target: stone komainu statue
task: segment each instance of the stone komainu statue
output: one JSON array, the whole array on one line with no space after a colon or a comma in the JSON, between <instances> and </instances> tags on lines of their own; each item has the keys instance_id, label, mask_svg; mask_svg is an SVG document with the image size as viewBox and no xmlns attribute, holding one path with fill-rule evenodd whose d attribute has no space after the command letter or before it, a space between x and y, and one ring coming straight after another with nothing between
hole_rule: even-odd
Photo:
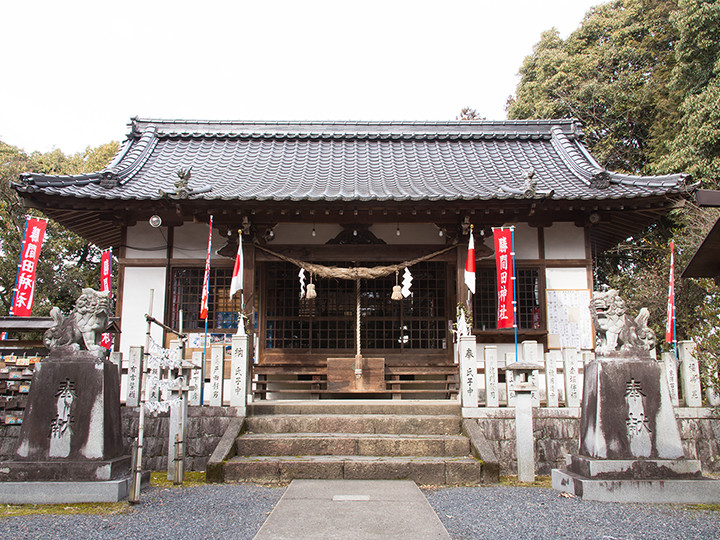
<instances>
[{"instance_id":1,"label":"stone komainu statue","mask_svg":"<svg viewBox=\"0 0 720 540\"><path fill-rule=\"evenodd\" d=\"M606 356L620 353L647 354L656 346L656 337L654 331L646 325L650 316L647 308L642 308L636 318L627 315L627 306L625 302L619 295L617 290L612 289L605 292L594 292L589 306L596 334L596 354L600 356Z\"/></svg>"},{"instance_id":2,"label":"stone komainu statue","mask_svg":"<svg viewBox=\"0 0 720 540\"><path fill-rule=\"evenodd\" d=\"M107 329L112 308L109 292L100 292L85 287L70 313L65 317L58 307L53 307L50 314L55 323L53 327L46 331L44 335L44 342L49 351L62 350L70 353L78 351L83 348L93 353L99 358L104 358L107 354L107 350L100 343L102 333Z\"/></svg>"}]
</instances>

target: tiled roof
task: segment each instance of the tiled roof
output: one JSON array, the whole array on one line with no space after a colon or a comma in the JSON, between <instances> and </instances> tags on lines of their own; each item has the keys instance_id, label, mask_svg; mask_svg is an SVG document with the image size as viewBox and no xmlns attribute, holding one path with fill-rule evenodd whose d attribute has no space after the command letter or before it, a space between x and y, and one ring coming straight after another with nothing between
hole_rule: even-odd
<instances>
[{"instance_id":1,"label":"tiled roof","mask_svg":"<svg viewBox=\"0 0 720 540\"><path fill-rule=\"evenodd\" d=\"M648 177L625 175L603 170L583 146L579 124L572 119L525 121L387 122L259 122L155 120L133 118L129 135L115 159L103 172L73 176L56 176L25 173L16 188L22 192L95 199L154 200L176 192L177 171L192 167L188 197L208 200L343 201L488 200L533 198L574 200L615 199L657 196L688 191L686 174Z\"/></svg>"}]
</instances>

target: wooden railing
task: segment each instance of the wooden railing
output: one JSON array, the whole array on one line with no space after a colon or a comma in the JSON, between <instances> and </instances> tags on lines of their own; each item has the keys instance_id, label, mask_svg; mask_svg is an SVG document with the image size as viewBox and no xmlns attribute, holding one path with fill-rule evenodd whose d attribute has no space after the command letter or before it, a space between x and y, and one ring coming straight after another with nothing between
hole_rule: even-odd
<instances>
[{"instance_id":1,"label":"wooden railing","mask_svg":"<svg viewBox=\"0 0 720 540\"><path fill-rule=\"evenodd\" d=\"M317 399L321 397L366 397L396 399L451 399L459 393L459 379L458 366L453 364L438 366L385 366L385 387L370 391L366 390L352 393L327 389L327 366L303 366L289 365L253 365L252 393L257 399Z\"/></svg>"}]
</instances>

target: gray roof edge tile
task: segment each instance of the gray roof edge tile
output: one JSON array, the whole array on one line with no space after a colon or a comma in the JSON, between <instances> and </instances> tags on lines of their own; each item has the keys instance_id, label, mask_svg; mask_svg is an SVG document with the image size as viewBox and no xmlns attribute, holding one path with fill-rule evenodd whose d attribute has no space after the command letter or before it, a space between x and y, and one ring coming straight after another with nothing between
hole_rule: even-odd
<instances>
[{"instance_id":1,"label":"gray roof edge tile","mask_svg":"<svg viewBox=\"0 0 720 540\"><path fill-rule=\"evenodd\" d=\"M568 137L577 137L582 135L580 122L574 118L545 120L449 121L258 121L148 119L136 117L132 119L130 136L139 136L147 127L154 126L159 136L262 136L289 137L294 136L319 137L356 136L372 134L387 134L410 137L419 136L437 136L441 134L453 134L459 136L489 136L498 135L522 137L550 136L550 127L559 126Z\"/></svg>"}]
</instances>

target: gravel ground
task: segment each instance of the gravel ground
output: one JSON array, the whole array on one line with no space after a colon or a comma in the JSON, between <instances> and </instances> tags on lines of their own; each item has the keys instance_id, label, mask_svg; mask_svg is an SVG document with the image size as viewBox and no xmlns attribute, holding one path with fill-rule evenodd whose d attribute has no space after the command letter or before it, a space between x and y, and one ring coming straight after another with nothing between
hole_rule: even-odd
<instances>
[{"instance_id":1,"label":"gravel ground","mask_svg":"<svg viewBox=\"0 0 720 540\"><path fill-rule=\"evenodd\" d=\"M551 489L497 486L474 488L448 488L425 491L425 495L453 539L552 539L557 538L618 540L697 539L707 540L720 538L720 510L701 510L689 506L608 503L561 497L558 492Z\"/></svg>"},{"instance_id":2,"label":"gravel ground","mask_svg":"<svg viewBox=\"0 0 720 540\"><path fill-rule=\"evenodd\" d=\"M182 540L187 539L252 539L284 492L284 488L268 488L251 485L207 485L198 487L178 488L153 488L142 493L140 503L131 507L127 513L114 515L43 515L0 519L0 538L7 539L114 539Z\"/></svg>"},{"instance_id":3,"label":"gravel ground","mask_svg":"<svg viewBox=\"0 0 720 540\"><path fill-rule=\"evenodd\" d=\"M559 496L558 492L547 488L498 487L428 489L424 492L453 539L552 539L556 538L621 540L658 539L720 539L720 512L680 506L603 503ZM89 539L252 539L284 492L284 488L269 488L250 485L207 485L187 488L156 488L143 492L140 504L131 507L127 513L115 515L44 515L0 519L0 538L25 539L47 538L80 540Z\"/></svg>"}]
</instances>

